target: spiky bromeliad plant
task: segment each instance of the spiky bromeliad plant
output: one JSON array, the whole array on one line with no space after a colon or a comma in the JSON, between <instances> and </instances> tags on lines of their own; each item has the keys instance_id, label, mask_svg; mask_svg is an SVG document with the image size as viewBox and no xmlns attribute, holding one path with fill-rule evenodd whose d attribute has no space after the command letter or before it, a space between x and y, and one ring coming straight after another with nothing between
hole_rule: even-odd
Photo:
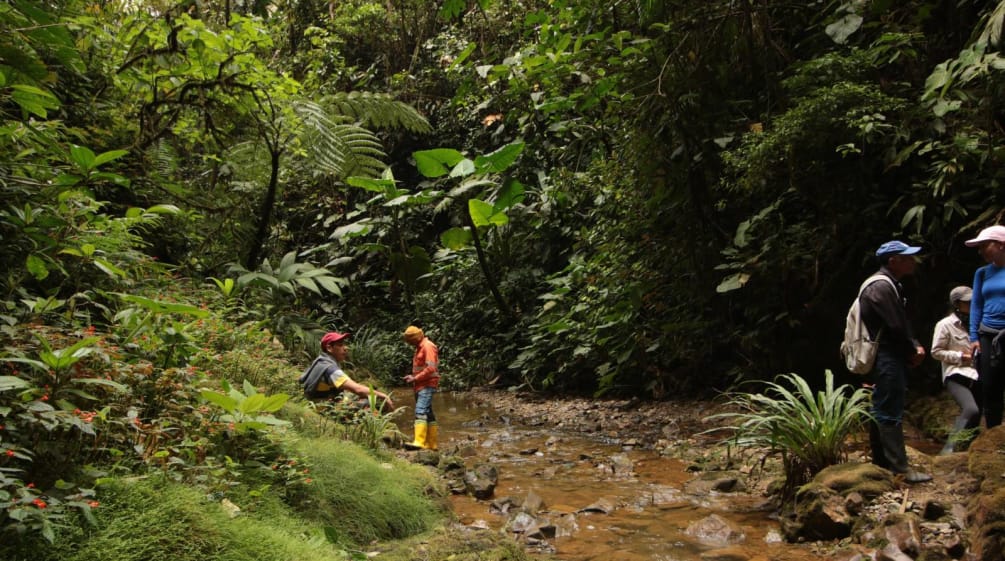
<instances>
[{"instance_id":1,"label":"spiky bromeliad plant","mask_svg":"<svg viewBox=\"0 0 1005 561\"><path fill-rule=\"evenodd\" d=\"M786 483L782 491L783 498L791 496L797 489L824 468L843 462L846 458L844 443L851 434L860 430L869 417L870 394L868 390L845 385L835 388L832 371L826 370L824 390L814 392L803 378L795 374L781 375L760 393L738 393L731 395L729 403L735 411L717 414L708 418L728 421L730 426L715 430L733 430L732 440L738 447L766 449L768 454L781 454Z\"/></svg>"}]
</instances>

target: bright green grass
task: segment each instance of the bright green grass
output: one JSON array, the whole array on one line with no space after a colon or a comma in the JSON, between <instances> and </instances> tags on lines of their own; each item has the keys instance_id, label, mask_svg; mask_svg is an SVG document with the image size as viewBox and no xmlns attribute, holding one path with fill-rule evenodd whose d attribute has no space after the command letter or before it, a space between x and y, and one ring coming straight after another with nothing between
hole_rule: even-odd
<instances>
[{"instance_id":1,"label":"bright green grass","mask_svg":"<svg viewBox=\"0 0 1005 561\"><path fill-rule=\"evenodd\" d=\"M96 511L98 526L77 530L70 535L60 534L54 547L36 542L30 551L9 552L11 560L66 561L326 561L345 559L345 554L324 540L320 533L312 532L308 525L292 516L270 509L271 518L266 521L247 514L231 519L218 502L209 500L197 490L160 478L129 482L119 481L103 488L102 504Z\"/></svg>"},{"instance_id":2,"label":"bright green grass","mask_svg":"<svg viewBox=\"0 0 1005 561\"><path fill-rule=\"evenodd\" d=\"M332 439L305 439L291 445L291 453L310 462L312 482L307 492L293 498L293 506L300 515L318 525L334 528L338 535L346 537L356 543L367 543L372 540L398 539L426 531L443 516L438 507L426 494L436 486L436 478L427 469L394 458L382 463L359 447L348 442Z\"/></svg>"},{"instance_id":3,"label":"bright green grass","mask_svg":"<svg viewBox=\"0 0 1005 561\"><path fill-rule=\"evenodd\" d=\"M243 513L232 519L221 505L220 495L208 499L204 491L157 476L113 482L99 487L100 506L94 510L98 525L73 527L58 532L55 546L36 539L0 542L0 559L11 561L313 561L345 559L345 551L359 552L370 547L369 542L398 540L429 531L445 516L430 493L438 485L434 474L419 466L390 457L381 461L352 443L340 440L311 438L298 441L283 439L278 444L289 458L298 458L303 466L309 466L311 482L286 489L272 487L254 496L247 490L260 487L264 480L252 477L228 490L225 497L240 507Z\"/></svg>"}]
</instances>

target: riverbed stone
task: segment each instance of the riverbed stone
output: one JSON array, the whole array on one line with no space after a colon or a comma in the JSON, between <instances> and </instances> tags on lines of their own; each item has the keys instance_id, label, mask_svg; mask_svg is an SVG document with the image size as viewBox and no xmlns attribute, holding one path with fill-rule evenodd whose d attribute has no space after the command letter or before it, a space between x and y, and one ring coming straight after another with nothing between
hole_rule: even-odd
<instances>
[{"instance_id":1,"label":"riverbed stone","mask_svg":"<svg viewBox=\"0 0 1005 561\"><path fill-rule=\"evenodd\" d=\"M498 470L494 465L482 463L477 465L472 469L465 472L463 479L467 492L479 499L487 499L493 496L495 487L498 483Z\"/></svg>"},{"instance_id":2,"label":"riverbed stone","mask_svg":"<svg viewBox=\"0 0 1005 561\"><path fill-rule=\"evenodd\" d=\"M688 494L698 496L704 496L708 495L714 491L722 493L742 492L746 490L741 474L735 471L707 471L684 483L684 491Z\"/></svg>"},{"instance_id":3,"label":"riverbed stone","mask_svg":"<svg viewBox=\"0 0 1005 561\"><path fill-rule=\"evenodd\" d=\"M890 515L885 521L884 533L887 541L892 544L896 545L899 550L911 557L917 557L920 552L921 536L918 517L911 513Z\"/></svg>"},{"instance_id":4,"label":"riverbed stone","mask_svg":"<svg viewBox=\"0 0 1005 561\"><path fill-rule=\"evenodd\" d=\"M724 546L737 544L743 542L746 536L740 527L734 523L716 514L712 514L706 517L691 523L685 531L686 534L706 544Z\"/></svg>"},{"instance_id":5,"label":"riverbed stone","mask_svg":"<svg viewBox=\"0 0 1005 561\"><path fill-rule=\"evenodd\" d=\"M877 552L875 556L876 561L914 561L912 558L899 549L896 545L891 543Z\"/></svg>"},{"instance_id":6,"label":"riverbed stone","mask_svg":"<svg viewBox=\"0 0 1005 561\"><path fill-rule=\"evenodd\" d=\"M737 546L732 546L718 549L716 549L704 552L700 555L701 559L708 561L750 561L750 555L744 548Z\"/></svg>"}]
</instances>

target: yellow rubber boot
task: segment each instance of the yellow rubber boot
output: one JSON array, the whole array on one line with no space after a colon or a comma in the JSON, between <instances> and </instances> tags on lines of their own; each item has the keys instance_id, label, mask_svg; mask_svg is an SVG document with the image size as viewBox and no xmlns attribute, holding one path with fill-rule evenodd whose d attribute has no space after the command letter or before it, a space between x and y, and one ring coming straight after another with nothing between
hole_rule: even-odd
<instances>
[{"instance_id":1,"label":"yellow rubber boot","mask_svg":"<svg viewBox=\"0 0 1005 561\"><path fill-rule=\"evenodd\" d=\"M428 447L427 442L428 426L426 421L420 421L416 420L414 424L414 432L415 434L413 442L404 444L405 448L414 450L417 449L424 449Z\"/></svg>"},{"instance_id":2,"label":"yellow rubber boot","mask_svg":"<svg viewBox=\"0 0 1005 561\"><path fill-rule=\"evenodd\" d=\"M427 441L426 442L429 449L434 450L438 450L438 425L434 422L428 425Z\"/></svg>"}]
</instances>

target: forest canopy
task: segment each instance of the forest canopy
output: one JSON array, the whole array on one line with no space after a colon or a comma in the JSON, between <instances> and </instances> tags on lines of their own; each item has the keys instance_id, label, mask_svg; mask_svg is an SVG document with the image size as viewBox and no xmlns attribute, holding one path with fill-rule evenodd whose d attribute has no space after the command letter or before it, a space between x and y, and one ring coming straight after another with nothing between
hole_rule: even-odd
<instances>
[{"instance_id":1,"label":"forest canopy","mask_svg":"<svg viewBox=\"0 0 1005 561\"><path fill-rule=\"evenodd\" d=\"M943 312L949 287L970 281L979 259L961 241L1002 217L1001 35L1005 1L687 1L355 1L11 1L0 6L0 222L4 334L12 339L23 322L120 332L125 346L144 331L139 311L196 319L200 301L168 303L155 297L165 282L206 290L231 319L265 329L292 357L307 358L325 329L360 331L391 346L407 324L419 321L444 349L444 363L457 386L499 380L536 389L668 397L796 371L814 377L836 364L844 313L879 244L895 237L925 247L926 260L908 290L917 330L924 335ZM185 366L185 321L149 333L156 367ZM397 365L388 357L374 374L395 380Z\"/></svg>"}]
</instances>

